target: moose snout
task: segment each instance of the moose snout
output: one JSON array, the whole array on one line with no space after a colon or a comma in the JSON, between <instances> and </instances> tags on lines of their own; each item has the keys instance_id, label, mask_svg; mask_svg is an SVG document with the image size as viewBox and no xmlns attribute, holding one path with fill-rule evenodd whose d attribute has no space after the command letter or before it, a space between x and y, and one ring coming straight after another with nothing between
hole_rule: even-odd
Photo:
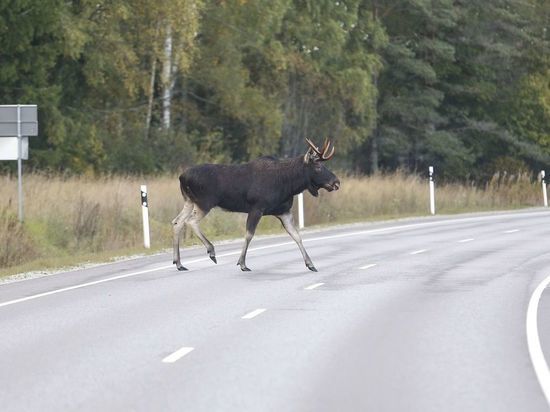
<instances>
[{"instance_id":1,"label":"moose snout","mask_svg":"<svg viewBox=\"0 0 550 412\"><path fill-rule=\"evenodd\" d=\"M329 192L331 192L340 188L340 180L336 178L334 179L328 180L321 186Z\"/></svg>"}]
</instances>

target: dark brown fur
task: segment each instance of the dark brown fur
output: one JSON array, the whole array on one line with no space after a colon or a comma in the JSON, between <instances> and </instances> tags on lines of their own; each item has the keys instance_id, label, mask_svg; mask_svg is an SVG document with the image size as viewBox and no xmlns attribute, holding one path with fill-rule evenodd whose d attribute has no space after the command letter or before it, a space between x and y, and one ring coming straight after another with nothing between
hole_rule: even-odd
<instances>
[{"instance_id":1,"label":"dark brown fur","mask_svg":"<svg viewBox=\"0 0 550 412\"><path fill-rule=\"evenodd\" d=\"M274 157L263 157L242 165L227 165L205 164L189 167L179 178L181 191L187 206L173 222L175 226L187 223L191 225L197 235L205 244L212 260L216 262L213 246L198 229L198 221L214 207L219 207L227 211L248 213L246 243L238 263L242 270L249 270L245 264L246 250L262 215L272 215L278 217L302 250L301 241L293 225L290 212L293 202L293 196L307 189L316 197L320 188L331 191L339 188L340 183L337 177L323 165L324 159L313 151L309 151L305 156L282 160ZM180 270L185 270L179 261L179 231L174 240L174 261ZM311 270L315 269L304 249L303 252L306 264ZM182 228L175 227L175 231ZM189 205L193 205L192 211Z\"/></svg>"}]
</instances>

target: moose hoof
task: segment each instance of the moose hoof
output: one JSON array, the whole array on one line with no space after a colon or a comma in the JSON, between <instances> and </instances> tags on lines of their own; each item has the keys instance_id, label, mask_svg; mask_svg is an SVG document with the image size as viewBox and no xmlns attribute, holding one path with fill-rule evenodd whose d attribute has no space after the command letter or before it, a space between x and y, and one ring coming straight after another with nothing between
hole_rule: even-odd
<instances>
[{"instance_id":1,"label":"moose hoof","mask_svg":"<svg viewBox=\"0 0 550 412\"><path fill-rule=\"evenodd\" d=\"M215 256L211 255L209 256L212 261L216 264L217 264L217 260Z\"/></svg>"},{"instance_id":2,"label":"moose hoof","mask_svg":"<svg viewBox=\"0 0 550 412\"><path fill-rule=\"evenodd\" d=\"M318 270L312 265L314 264L306 264L307 268L312 271L314 272L318 272Z\"/></svg>"},{"instance_id":3,"label":"moose hoof","mask_svg":"<svg viewBox=\"0 0 550 412\"><path fill-rule=\"evenodd\" d=\"M178 265L177 268L178 271L186 271L189 270L185 267L181 265Z\"/></svg>"},{"instance_id":4,"label":"moose hoof","mask_svg":"<svg viewBox=\"0 0 550 412\"><path fill-rule=\"evenodd\" d=\"M251 271L251 269L247 268L245 264L238 262L237 265L240 266L241 270L244 271Z\"/></svg>"}]
</instances>

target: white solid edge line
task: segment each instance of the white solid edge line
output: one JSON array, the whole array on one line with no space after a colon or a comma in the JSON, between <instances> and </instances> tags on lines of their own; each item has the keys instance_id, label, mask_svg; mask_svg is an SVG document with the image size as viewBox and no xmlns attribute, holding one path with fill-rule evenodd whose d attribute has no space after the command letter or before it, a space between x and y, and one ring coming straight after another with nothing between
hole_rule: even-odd
<instances>
[{"instance_id":1,"label":"white solid edge line","mask_svg":"<svg viewBox=\"0 0 550 412\"><path fill-rule=\"evenodd\" d=\"M7 306L35 299L60 293L103 283L116 280L130 277L161 270L164 270L172 267L172 265L168 266L164 266L152 269L145 270L107 278L95 281L84 283L50 291L29 296L1 303L0 302L0 307Z\"/></svg>"},{"instance_id":2,"label":"white solid edge line","mask_svg":"<svg viewBox=\"0 0 550 412\"><path fill-rule=\"evenodd\" d=\"M251 319L261 314L267 310L264 308L260 308L251 312L246 314L247 315L242 316L242 319Z\"/></svg>"},{"instance_id":3,"label":"white solid edge line","mask_svg":"<svg viewBox=\"0 0 550 412\"><path fill-rule=\"evenodd\" d=\"M423 253L429 251L426 249L420 249L422 250L417 250L410 253L410 255L414 255Z\"/></svg>"},{"instance_id":4,"label":"white solid edge line","mask_svg":"<svg viewBox=\"0 0 550 412\"><path fill-rule=\"evenodd\" d=\"M414 229L419 227L439 225L445 225L471 221L496 219L508 216L519 217L532 216L532 213L514 213L508 214L481 216L465 218L453 219L431 222L423 222L414 224L394 226L383 228L359 231L334 235L324 236L313 238L305 238L302 242L311 242L370 234L384 233L390 231L396 231ZM140 275L152 272L171 268L174 265L170 265L107 278L96 281L89 282L38 294L1 303L0 307L7 306L27 301L68 291L104 283L116 280ZM284 242L276 244L247 249L249 252L259 250L279 247L294 244L294 242ZM241 253L239 250L218 255L218 257L237 255ZM200 258L189 261L185 263L195 263L209 260L209 258ZM540 213L543 215L547 213Z\"/></svg>"},{"instance_id":5,"label":"white solid edge line","mask_svg":"<svg viewBox=\"0 0 550 412\"><path fill-rule=\"evenodd\" d=\"M463 239L458 241L458 243L464 243L469 242L475 240L474 238L466 238L468 239Z\"/></svg>"},{"instance_id":6,"label":"white solid edge line","mask_svg":"<svg viewBox=\"0 0 550 412\"><path fill-rule=\"evenodd\" d=\"M548 404L550 407L550 372L541 347L538 331L538 307L541 296L544 290L550 283L550 276L549 276L539 284L531 296L528 307L526 319L526 327L528 348L531 360L538 380Z\"/></svg>"},{"instance_id":7,"label":"white solid edge line","mask_svg":"<svg viewBox=\"0 0 550 412\"><path fill-rule=\"evenodd\" d=\"M361 267L358 269L362 269L362 270L371 268L377 266L377 264L368 264L366 265Z\"/></svg>"},{"instance_id":8,"label":"white solid edge line","mask_svg":"<svg viewBox=\"0 0 550 412\"><path fill-rule=\"evenodd\" d=\"M318 283L311 285L304 288L306 290L311 290L319 287L325 284L326 283Z\"/></svg>"},{"instance_id":9,"label":"white solid edge line","mask_svg":"<svg viewBox=\"0 0 550 412\"><path fill-rule=\"evenodd\" d=\"M192 347L183 347L178 350L163 359L162 360L163 363L173 363L177 361L195 349Z\"/></svg>"}]
</instances>

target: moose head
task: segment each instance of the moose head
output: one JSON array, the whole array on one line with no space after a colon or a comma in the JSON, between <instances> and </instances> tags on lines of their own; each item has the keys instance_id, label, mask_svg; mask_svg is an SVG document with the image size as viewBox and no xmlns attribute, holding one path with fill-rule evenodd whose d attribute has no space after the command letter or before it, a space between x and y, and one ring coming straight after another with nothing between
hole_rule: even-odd
<instances>
[{"instance_id":1,"label":"moose head","mask_svg":"<svg viewBox=\"0 0 550 412\"><path fill-rule=\"evenodd\" d=\"M313 196L317 197L319 193L319 189L323 188L328 191L338 190L340 186L340 180L323 164L334 156L335 150L334 145L331 146L330 140L326 139L321 149L314 144L310 139L306 138L305 140L309 147L304 157L304 163L308 171L309 184L307 189Z\"/></svg>"}]
</instances>

